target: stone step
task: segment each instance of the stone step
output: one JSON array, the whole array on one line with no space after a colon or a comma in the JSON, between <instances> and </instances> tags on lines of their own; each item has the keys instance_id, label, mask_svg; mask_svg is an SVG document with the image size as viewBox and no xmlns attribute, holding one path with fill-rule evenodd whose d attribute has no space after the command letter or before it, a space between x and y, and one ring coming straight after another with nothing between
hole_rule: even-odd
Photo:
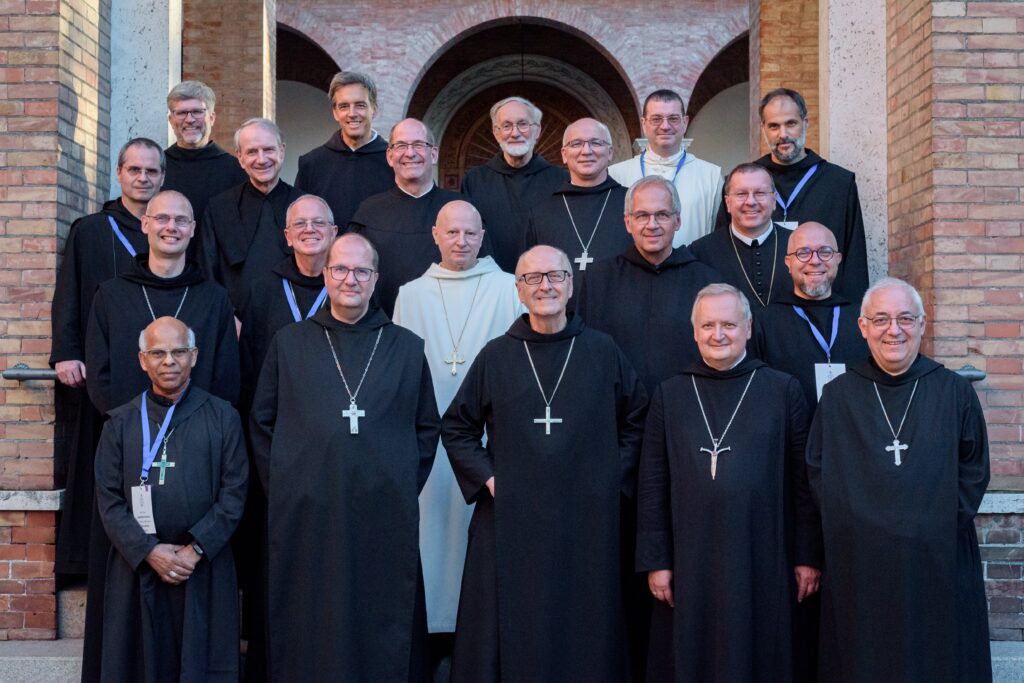
<instances>
[{"instance_id":1,"label":"stone step","mask_svg":"<svg viewBox=\"0 0 1024 683\"><path fill-rule=\"evenodd\" d=\"M58 591L57 600L57 633L59 639L80 639L84 637L84 633L86 602L86 585L76 585Z\"/></svg>"},{"instance_id":2,"label":"stone step","mask_svg":"<svg viewBox=\"0 0 1024 683\"><path fill-rule=\"evenodd\" d=\"M74 683L81 679L81 658L83 643L82 639L64 639L51 641L0 641L0 683L24 683L28 681L40 683Z\"/></svg>"},{"instance_id":3,"label":"stone step","mask_svg":"<svg viewBox=\"0 0 1024 683\"><path fill-rule=\"evenodd\" d=\"M993 671L993 683L1024 683L1024 642L1018 641L991 641L991 648Z\"/></svg>"}]
</instances>

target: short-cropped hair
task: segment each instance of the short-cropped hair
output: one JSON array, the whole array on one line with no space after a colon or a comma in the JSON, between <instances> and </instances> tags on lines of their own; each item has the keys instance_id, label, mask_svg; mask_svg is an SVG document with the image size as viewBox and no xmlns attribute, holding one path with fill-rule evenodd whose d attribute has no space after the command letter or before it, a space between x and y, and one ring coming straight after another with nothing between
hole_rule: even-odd
<instances>
[{"instance_id":1,"label":"short-cropped hair","mask_svg":"<svg viewBox=\"0 0 1024 683\"><path fill-rule=\"evenodd\" d=\"M762 166L752 162L745 162L737 166L729 172L725 179L724 188L725 193L729 192L730 183L734 175L762 172L768 176L772 192L775 191L774 179L769 171Z\"/></svg>"},{"instance_id":2,"label":"short-cropped hair","mask_svg":"<svg viewBox=\"0 0 1024 683\"><path fill-rule=\"evenodd\" d=\"M735 296L740 303L743 315L744 321L749 323L752 319L752 315L749 301L745 295L740 290L733 286L726 283L714 283L706 286L697 293L691 312L691 325L696 326L695 318L697 309L703 298L726 294L731 294Z\"/></svg>"},{"instance_id":3,"label":"short-cropped hair","mask_svg":"<svg viewBox=\"0 0 1024 683\"><path fill-rule=\"evenodd\" d=\"M246 120L235 130L233 141L236 154L241 152L240 143L240 135L243 129L250 126L257 125L272 133L275 137L278 146L282 146L284 143L281 131L277 124L268 119L259 117L254 117Z\"/></svg>"},{"instance_id":4,"label":"short-cropped hair","mask_svg":"<svg viewBox=\"0 0 1024 683\"><path fill-rule=\"evenodd\" d=\"M329 100L333 105L335 93L340 89L349 85L360 85L367 89L370 107L377 108L377 88L373 80L367 75L360 72L352 71L342 71L335 74L330 83L328 95Z\"/></svg>"},{"instance_id":5,"label":"short-cropped hair","mask_svg":"<svg viewBox=\"0 0 1024 683\"><path fill-rule=\"evenodd\" d=\"M166 172L166 158L163 149L154 141L145 137L137 137L129 140L121 147L117 157L117 169L121 169L125 163L127 151L134 146L138 146L155 150L158 153L161 172Z\"/></svg>"},{"instance_id":6,"label":"short-cropped hair","mask_svg":"<svg viewBox=\"0 0 1024 683\"><path fill-rule=\"evenodd\" d=\"M643 116L646 116L648 105L651 101L659 101L668 102L675 101L679 102L685 115L686 104L678 93L669 89L659 89L651 93L645 98L642 110Z\"/></svg>"},{"instance_id":7,"label":"short-cropped hair","mask_svg":"<svg viewBox=\"0 0 1024 683\"><path fill-rule=\"evenodd\" d=\"M542 111L534 104L525 98L518 96L511 96L503 99L494 104L490 109L490 118L492 127L496 126L498 114L501 108L510 103L519 103L525 106L530 113L531 123L540 124L542 120Z\"/></svg>"},{"instance_id":8,"label":"short-cropped hair","mask_svg":"<svg viewBox=\"0 0 1024 683\"><path fill-rule=\"evenodd\" d=\"M187 345L193 349L196 345L196 339L194 331L186 325L187 339ZM148 350L145 344L145 328L139 333L138 341L139 351L144 352Z\"/></svg>"},{"instance_id":9,"label":"short-cropped hair","mask_svg":"<svg viewBox=\"0 0 1024 683\"><path fill-rule=\"evenodd\" d=\"M635 192L640 188L651 185L660 186L668 192L671 198L671 204L673 213L677 214L681 213L681 201L677 189L673 183L665 178L655 175L651 175L637 180L627 191L625 198L625 213L631 214L633 209L633 197Z\"/></svg>"},{"instance_id":10,"label":"short-cropped hair","mask_svg":"<svg viewBox=\"0 0 1024 683\"><path fill-rule=\"evenodd\" d=\"M799 113L801 119L807 119L808 115L808 110L803 96L797 91L787 88L778 88L769 92L761 99L758 111L760 120L764 122L764 109L772 100L782 97L786 97L790 99L797 105Z\"/></svg>"},{"instance_id":11,"label":"short-cropped hair","mask_svg":"<svg viewBox=\"0 0 1024 683\"><path fill-rule=\"evenodd\" d=\"M923 302L919 292L912 285L905 281L894 277L884 277L867 289L862 299L860 313L861 317L866 317L868 312L868 307L873 296L879 291L883 289L893 288L900 289L907 293L911 298L917 310L917 315L921 316L925 314Z\"/></svg>"},{"instance_id":12,"label":"short-cropped hair","mask_svg":"<svg viewBox=\"0 0 1024 683\"><path fill-rule=\"evenodd\" d=\"M174 103L191 99L198 99L203 101L207 108L211 112L215 110L216 98L213 90L203 82L195 80L184 81L173 87L168 94L167 99L167 105L169 110L172 108Z\"/></svg>"}]
</instances>

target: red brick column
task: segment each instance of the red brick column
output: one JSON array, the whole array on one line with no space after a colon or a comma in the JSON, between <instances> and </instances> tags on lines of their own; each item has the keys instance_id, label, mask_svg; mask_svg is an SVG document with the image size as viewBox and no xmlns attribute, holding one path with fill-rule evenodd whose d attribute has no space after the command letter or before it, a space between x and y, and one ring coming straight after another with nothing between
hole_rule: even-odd
<instances>
[{"instance_id":1,"label":"red brick column","mask_svg":"<svg viewBox=\"0 0 1024 683\"><path fill-rule=\"evenodd\" d=\"M53 572L54 562L54 536L56 516L54 512L19 512L0 512L0 640L29 639L53 639L56 633L56 602Z\"/></svg>"}]
</instances>

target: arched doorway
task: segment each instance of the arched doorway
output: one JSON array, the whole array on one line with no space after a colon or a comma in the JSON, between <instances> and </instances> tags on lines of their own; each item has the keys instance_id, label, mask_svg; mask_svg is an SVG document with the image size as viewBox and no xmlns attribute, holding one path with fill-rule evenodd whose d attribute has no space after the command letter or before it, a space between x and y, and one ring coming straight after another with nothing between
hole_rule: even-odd
<instances>
[{"instance_id":1,"label":"arched doorway","mask_svg":"<svg viewBox=\"0 0 1024 683\"><path fill-rule=\"evenodd\" d=\"M560 165L561 138L567 123L587 115L606 123L612 133L616 160L632 155L632 142L640 133L634 94L615 66L598 48L568 27L531 19L515 19L473 29L448 45L423 74L409 101L408 116L423 119L440 140L439 183L447 188L458 188L465 170L489 160L499 149L491 133L489 110L494 102L511 95L521 95L536 103L544 114L542 132L537 151L553 164Z\"/></svg>"}]
</instances>

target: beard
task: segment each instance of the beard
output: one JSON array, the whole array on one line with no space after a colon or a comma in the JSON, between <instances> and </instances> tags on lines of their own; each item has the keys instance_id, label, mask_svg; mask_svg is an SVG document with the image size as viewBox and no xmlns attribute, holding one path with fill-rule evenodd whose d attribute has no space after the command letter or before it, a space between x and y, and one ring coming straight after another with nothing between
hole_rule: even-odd
<instances>
[{"instance_id":1,"label":"beard","mask_svg":"<svg viewBox=\"0 0 1024 683\"><path fill-rule=\"evenodd\" d=\"M778 159L783 162L790 162L795 160L803 153L806 142L806 129L797 139L793 140L788 138L781 140L772 147L772 153ZM779 145L787 142L792 143L792 150L787 154L781 153L778 149Z\"/></svg>"},{"instance_id":2,"label":"beard","mask_svg":"<svg viewBox=\"0 0 1024 683\"><path fill-rule=\"evenodd\" d=\"M526 156L532 152L534 144L527 140L519 142L512 142L504 141L500 143L500 147L503 153L507 154L508 156L517 158Z\"/></svg>"},{"instance_id":3,"label":"beard","mask_svg":"<svg viewBox=\"0 0 1024 683\"><path fill-rule=\"evenodd\" d=\"M830 294L832 286L832 282L827 280L815 286L808 285L806 281L802 281L799 285L800 290L808 297L814 299L820 298Z\"/></svg>"}]
</instances>

